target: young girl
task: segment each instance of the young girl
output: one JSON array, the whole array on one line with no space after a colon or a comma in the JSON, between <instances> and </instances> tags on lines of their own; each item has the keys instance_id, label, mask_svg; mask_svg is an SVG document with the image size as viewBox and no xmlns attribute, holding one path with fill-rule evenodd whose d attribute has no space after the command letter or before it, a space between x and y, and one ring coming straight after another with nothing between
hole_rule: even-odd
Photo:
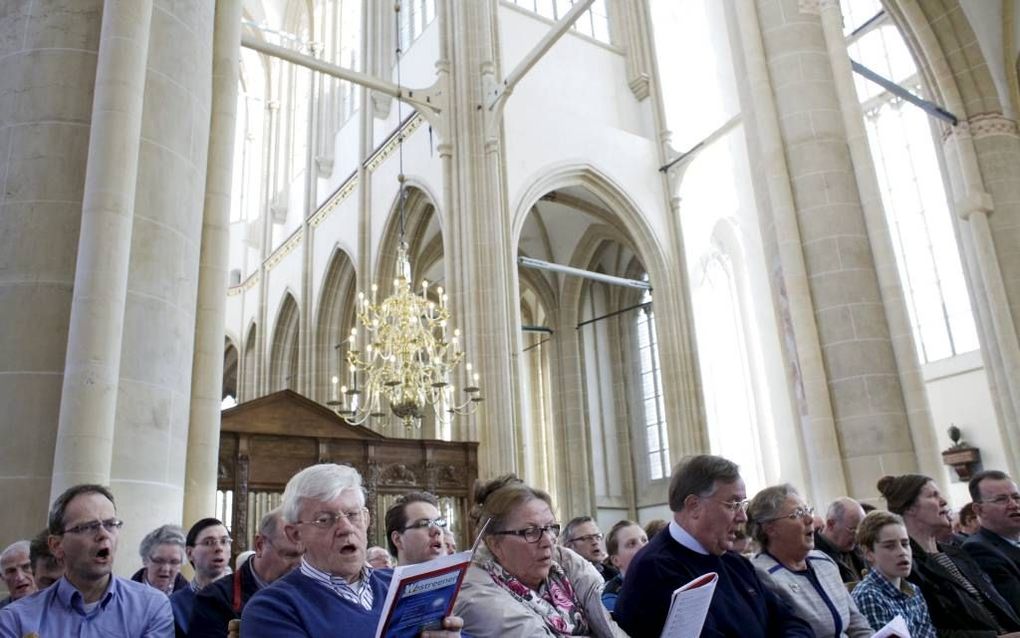
<instances>
[{"instance_id":1,"label":"young girl","mask_svg":"<svg viewBox=\"0 0 1020 638\"><path fill-rule=\"evenodd\" d=\"M907 624L912 638L936 638L936 634L923 596L916 586L906 580L912 568L912 555L908 533L901 516L885 511L873 511L862 520L857 531L857 542L871 568L867 575L851 592L853 600L875 630L880 629L897 615L902 616Z\"/></svg>"}]
</instances>

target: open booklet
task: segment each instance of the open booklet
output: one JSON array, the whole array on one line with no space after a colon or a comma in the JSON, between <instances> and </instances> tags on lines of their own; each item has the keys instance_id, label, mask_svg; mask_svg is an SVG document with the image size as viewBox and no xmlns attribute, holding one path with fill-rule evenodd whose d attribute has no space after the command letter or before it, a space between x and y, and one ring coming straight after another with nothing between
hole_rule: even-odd
<instances>
[{"instance_id":1,"label":"open booklet","mask_svg":"<svg viewBox=\"0 0 1020 638\"><path fill-rule=\"evenodd\" d=\"M466 551L450 555L441 556L425 563L395 567L394 571L375 636L379 638L417 638L423 630L441 629L442 619L450 615L464 576L471 562L472 552Z\"/></svg>"},{"instance_id":2,"label":"open booklet","mask_svg":"<svg viewBox=\"0 0 1020 638\"><path fill-rule=\"evenodd\" d=\"M903 617L898 614L888 623L874 634L872 638L910 638L909 629Z\"/></svg>"},{"instance_id":3,"label":"open booklet","mask_svg":"<svg viewBox=\"0 0 1020 638\"><path fill-rule=\"evenodd\" d=\"M698 638L701 634L702 629L718 580L718 574L714 572L709 572L698 577L677 589L673 593L670 608L660 638Z\"/></svg>"}]
</instances>

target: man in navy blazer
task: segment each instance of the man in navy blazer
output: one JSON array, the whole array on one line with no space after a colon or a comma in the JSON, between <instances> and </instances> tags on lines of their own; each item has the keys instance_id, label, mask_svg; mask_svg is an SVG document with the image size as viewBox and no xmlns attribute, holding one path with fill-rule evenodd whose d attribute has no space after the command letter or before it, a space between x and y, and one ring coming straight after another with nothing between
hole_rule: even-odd
<instances>
[{"instance_id":1,"label":"man in navy blazer","mask_svg":"<svg viewBox=\"0 0 1020 638\"><path fill-rule=\"evenodd\" d=\"M667 617L673 590L709 571L718 573L716 588L700 636L712 638L730 637L761 638L780 636L787 638L815 636L809 625L796 617L785 603L763 586L750 562L731 550L737 527L746 522L746 490L736 464L718 456L698 455L684 458L674 470L669 489L669 505L674 514L672 521L635 556L629 567L613 614L618 623L631 637L658 637Z\"/></svg>"},{"instance_id":2,"label":"man in navy blazer","mask_svg":"<svg viewBox=\"0 0 1020 638\"><path fill-rule=\"evenodd\" d=\"M1002 471L990 470L976 474L970 481L969 488L981 526L979 530L964 542L963 547L989 576L999 593L1012 607L1015 612L1020 616L1020 491L1015 481Z\"/></svg>"}]
</instances>

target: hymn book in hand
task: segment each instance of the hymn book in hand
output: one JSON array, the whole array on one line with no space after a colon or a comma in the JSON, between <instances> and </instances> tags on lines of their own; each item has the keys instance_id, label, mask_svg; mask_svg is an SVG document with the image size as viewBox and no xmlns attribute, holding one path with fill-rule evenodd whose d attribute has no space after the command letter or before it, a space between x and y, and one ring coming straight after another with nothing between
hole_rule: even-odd
<instances>
[{"instance_id":1,"label":"hymn book in hand","mask_svg":"<svg viewBox=\"0 0 1020 638\"><path fill-rule=\"evenodd\" d=\"M673 592L670 608L660 638L699 638L718 580L718 574L714 572L709 572L694 579Z\"/></svg>"}]
</instances>

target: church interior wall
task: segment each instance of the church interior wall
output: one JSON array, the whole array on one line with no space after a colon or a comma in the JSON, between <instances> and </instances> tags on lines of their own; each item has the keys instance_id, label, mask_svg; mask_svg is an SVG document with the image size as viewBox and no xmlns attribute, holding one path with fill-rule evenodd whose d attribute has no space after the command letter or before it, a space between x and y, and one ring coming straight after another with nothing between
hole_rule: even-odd
<instances>
[{"instance_id":1,"label":"church interior wall","mask_svg":"<svg viewBox=\"0 0 1020 638\"><path fill-rule=\"evenodd\" d=\"M768 182L747 87L729 76L745 63L730 11L714 0L682 0L715 26L698 36L717 54L710 64L691 59L663 61L662 69L695 89L711 75L720 86L703 91L717 109L706 119L682 107L672 125L675 152L705 141L667 191L659 170L662 138L651 99L639 99L629 85L626 49L569 32L515 89L501 115L501 163L510 252L638 278L647 272L654 287L659 343L676 340L673 311L695 298L705 263L717 253L731 258L758 424L751 431L760 468L748 491L784 480L808 488L818 478L805 414L777 254L781 251ZM309 72L245 51L248 67L266 80L246 84L257 113L248 187L254 195L231 225L229 268L241 274L227 292L225 336L236 351L237 395L242 402L288 385L324 402L339 368L333 345L347 329L356 281L389 279L396 228L398 155L388 148L330 210L315 216L362 163L357 144L364 128L372 149L382 146L412 109L382 98L385 113L352 113L321 146L333 155L319 157L317 142L292 137L287 121L315 111L290 93ZM144 116L110 480L134 529L122 541L132 547L144 531L181 515L187 445L207 128L211 9L203 4L204 26L185 23L161 8L156 10ZM0 239L0 256L16 264L0 270L0 308L22 344L0 336L5 372L0 404L12 416L0 431L20 443L0 450L0 496L16 520L41 521L51 481L89 129L90 53L62 62L80 71L77 89L40 80L32 101L65 109L48 123L0 98L0 159L0 174L16 187L1 200ZM500 450L527 479L553 492L560 518L593 513L605 531L619 518L670 518L665 502L666 478L651 479L635 369L633 315L575 330L576 323L634 303L633 294L510 265L515 314L508 325L548 324L555 335L531 360L522 351L543 335L515 335L520 374L520 449ZM944 428L954 422L982 452L986 468L1011 466L1010 431L995 403L1008 394L989 362L997 347L986 324L982 353L972 352L922 367L933 432L942 448L949 447ZM467 247L446 207L459 193L448 193L438 146L446 141L423 120L404 142L404 170L413 193L415 272L435 281L470 281L491 264ZM998 133L975 141L983 182L995 198L995 248L1007 289L1018 299L1020 262L1013 240L1020 201L1016 140ZM1005 100L1011 71L1002 49L1001 1L962 7L977 36L966 53L984 58L994 84L971 83L967 109ZM497 2L501 74L507 73L552 23L507 2ZM878 475L916 467L917 444L904 435L860 465L845 488L870 499ZM407 51L400 76L403 86L426 87L434 82L441 30L434 20ZM433 422L414 432L389 427L387 436L463 438L474 425L445 430ZM667 379L671 427L685 432L714 427L713 422L675 424L679 380ZM967 500L966 487L940 466L938 479L957 507ZM27 144L7 121L34 128L41 159L27 156ZM472 270L462 279L447 271L446 245ZM719 451L718 436L735 432L722 428L704 451L673 439L669 452ZM697 187L722 169L729 180L713 193ZM0 522L0 542L35 530ZM949 170L956 200L975 185ZM98 15L91 15L78 37L88 40L99 32ZM269 97L280 104L276 124L264 122ZM781 123L786 131L807 125L799 112ZM832 394L840 372L829 365L824 387ZM859 441L835 441L843 462ZM814 294L812 312L823 316L825 291ZM478 304L475 290L461 290L462 304ZM462 310L478 325L486 307ZM497 214L484 206L465 214L480 217ZM29 209L48 212L29 223ZM797 246L816 258L820 247ZM692 295L680 286L687 275ZM947 164L964 161L948 153Z\"/></svg>"},{"instance_id":2,"label":"church interior wall","mask_svg":"<svg viewBox=\"0 0 1020 638\"><path fill-rule=\"evenodd\" d=\"M943 449L949 449L951 442L946 432L951 425L959 427L963 433L962 440L980 449L984 468L1008 467L1007 449L998 430L997 419L985 369L978 350L947 359L926 364L922 369L932 414L932 422ZM966 482L960 481L951 468L944 466L937 480L948 489L948 497L954 507L959 507L971 500Z\"/></svg>"}]
</instances>

